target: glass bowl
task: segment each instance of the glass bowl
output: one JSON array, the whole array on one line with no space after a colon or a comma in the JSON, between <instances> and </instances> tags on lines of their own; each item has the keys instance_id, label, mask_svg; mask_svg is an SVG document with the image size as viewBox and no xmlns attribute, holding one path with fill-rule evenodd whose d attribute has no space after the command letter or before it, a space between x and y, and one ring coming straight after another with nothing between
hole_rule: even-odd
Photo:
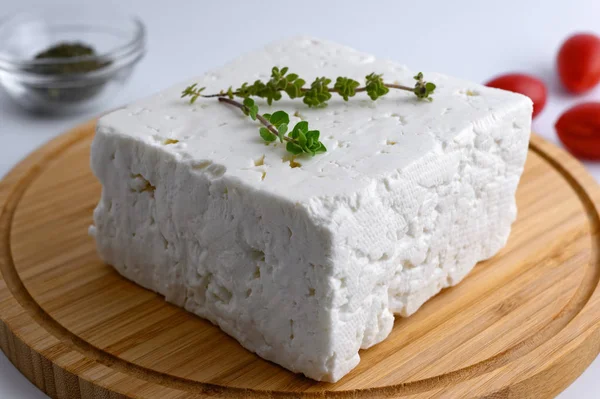
<instances>
[{"instance_id":1,"label":"glass bowl","mask_svg":"<svg viewBox=\"0 0 600 399\"><path fill-rule=\"evenodd\" d=\"M104 102L124 86L135 65L145 54L145 27L139 19L113 12L85 7L56 7L51 9L19 13L0 20L0 84L12 99L30 110L45 112L75 112L90 108ZM67 58L43 58L35 59L36 55L59 43L79 43L91 46L96 54ZM85 65L94 67L80 68Z\"/></svg>"}]
</instances>

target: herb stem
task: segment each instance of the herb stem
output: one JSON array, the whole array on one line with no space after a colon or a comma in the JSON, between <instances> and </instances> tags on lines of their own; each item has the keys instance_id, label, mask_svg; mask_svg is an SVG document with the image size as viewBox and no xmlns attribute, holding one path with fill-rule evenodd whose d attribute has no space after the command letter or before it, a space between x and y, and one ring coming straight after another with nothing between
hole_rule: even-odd
<instances>
[{"instance_id":1,"label":"herb stem","mask_svg":"<svg viewBox=\"0 0 600 399\"><path fill-rule=\"evenodd\" d=\"M224 98L228 97L228 94L226 93L221 92L221 93L210 94L206 95L201 95L201 97L206 98L210 98L219 97L219 99L220 101L220 98ZM240 93L236 91L236 92L231 93L234 95L238 95ZM242 105L242 106L244 105L240 104L238 105Z\"/></svg>"},{"instance_id":2,"label":"herb stem","mask_svg":"<svg viewBox=\"0 0 600 399\"><path fill-rule=\"evenodd\" d=\"M236 107L245 112L245 113L249 111L247 107L241 103L227 97L223 97L220 93L215 95L204 96L207 97L219 97L217 101L223 102ZM280 137L280 135L276 128L267 120L261 115L257 113L256 117L269 131L278 137ZM297 141L287 136L283 136L283 140L297 144Z\"/></svg>"},{"instance_id":3,"label":"herb stem","mask_svg":"<svg viewBox=\"0 0 600 399\"><path fill-rule=\"evenodd\" d=\"M414 92L414 87L410 87L402 85L396 84L390 84L384 83L384 86L390 88L398 89L407 91Z\"/></svg>"}]
</instances>

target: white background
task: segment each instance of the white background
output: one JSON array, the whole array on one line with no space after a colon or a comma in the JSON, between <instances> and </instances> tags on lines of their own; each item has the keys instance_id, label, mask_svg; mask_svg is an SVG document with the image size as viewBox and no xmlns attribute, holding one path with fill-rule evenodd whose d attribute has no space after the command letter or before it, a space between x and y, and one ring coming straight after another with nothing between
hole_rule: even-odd
<instances>
[{"instance_id":1,"label":"white background","mask_svg":"<svg viewBox=\"0 0 600 399\"><path fill-rule=\"evenodd\" d=\"M555 72L555 54L564 37L578 31L593 31L600 35L600 0L539 0L464 1L454 0L422 1L354 1L298 0L294 1L226 0L199 1L109 0L79 0L72 4L88 3L139 15L148 27L148 54L138 67L128 84L113 101L87 114L68 117L42 117L29 115L14 105L0 91L0 176L4 175L16 162L47 140L103 111L145 96L183 79L220 65L239 54L259 47L274 39L301 34L334 40L383 57L399 61L417 70L442 72L475 81L484 82L494 75L511 71L522 71L536 75L548 83L549 101L544 112L534 121L534 131L552 141L558 143L553 127L555 120L566 108L580 101L600 99L600 87L583 97L573 97L561 91ZM0 352L0 398L42 398L46 397L24 378ZM561 399L595 399L600 397L600 359L597 359L584 374L560 395ZM36 6L60 3L49 0L0 0L0 17L18 10L32 10ZM600 182L600 164L586 163L589 169Z\"/></svg>"}]
</instances>

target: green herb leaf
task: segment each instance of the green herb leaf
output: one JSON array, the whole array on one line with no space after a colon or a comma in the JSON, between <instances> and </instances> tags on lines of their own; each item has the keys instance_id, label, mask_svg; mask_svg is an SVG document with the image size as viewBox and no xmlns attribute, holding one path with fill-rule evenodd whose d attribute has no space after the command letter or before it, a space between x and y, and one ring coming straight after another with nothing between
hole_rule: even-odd
<instances>
[{"instance_id":1,"label":"green herb leaf","mask_svg":"<svg viewBox=\"0 0 600 399\"><path fill-rule=\"evenodd\" d=\"M367 93L372 100L375 100L389 92L389 88L386 87L383 81L381 74L372 73L366 76L366 89Z\"/></svg>"},{"instance_id":2,"label":"green herb leaf","mask_svg":"<svg viewBox=\"0 0 600 399\"><path fill-rule=\"evenodd\" d=\"M279 110L273 113L270 118L270 122L276 127L277 127L282 124L288 124L290 120L288 114L284 111Z\"/></svg>"},{"instance_id":3,"label":"green herb leaf","mask_svg":"<svg viewBox=\"0 0 600 399\"><path fill-rule=\"evenodd\" d=\"M430 96L435 91L436 85L430 82L423 81L423 73L420 72L414 77L417 81L413 91L417 97L421 99L425 99L429 101L434 100Z\"/></svg>"},{"instance_id":4,"label":"green herb leaf","mask_svg":"<svg viewBox=\"0 0 600 399\"><path fill-rule=\"evenodd\" d=\"M327 152L327 149L322 142L318 142L318 144L314 150L314 155L315 155Z\"/></svg>"},{"instance_id":5,"label":"green herb leaf","mask_svg":"<svg viewBox=\"0 0 600 399\"><path fill-rule=\"evenodd\" d=\"M188 97L190 97L190 104L193 104L202 94L202 93L205 89L205 87L199 88L197 88L197 83L195 83L187 87L182 91L181 98Z\"/></svg>"},{"instance_id":6,"label":"green herb leaf","mask_svg":"<svg viewBox=\"0 0 600 399\"><path fill-rule=\"evenodd\" d=\"M309 151L313 156L319 153L327 152L326 148L323 143L318 140L320 133L319 131L314 130L307 133L307 137L310 137L309 141L307 145Z\"/></svg>"},{"instance_id":7,"label":"green herb leaf","mask_svg":"<svg viewBox=\"0 0 600 399\"><path fill-rule=\"evenodd\" d=\"M297 131L297 136L296 140L300 146L304 149L305 149L307 140L306 137L305 133L300 130Z\"/></svg>"},{"instance_id":8,"label":"green herb leaf","mask_svg":"<svg viewBox=\"0 0 600 399\"><path fill-rule=\"evenodd\" d=\"M285 91L291 99L297 98L303 96L302 88L305 82L304 80L299 78L297 74L292 73L286 76L284 92Z\"/></svg>"},{"instance_id":9,"label":"green herb leaf","mask_svg":"<svg viewBox=\"0 0 600 399\"><path fill-rule=\"evenodd\" d=\"M327 151L325 147L319 140L320 132L317 130L308 130L309 128L308 122L304 121L299 121L288 135L293 141L294 146L286 145L286 149L293 154L298 155L298 148L302 149L302 153L313 155ZM290 147L293 151L289 151Z\"/></svg>"},{"instance_id":10,"label":"green herb leaf","mask_svg":"<svg viewBox=\"0 0 600 399\"><path fill-rule=\"evenodd\" d=\"M261 127L259 130L261 138L266 142L271 142L276 140L277 138L277 136L266 128L267 127Z\"/></svg>"},{"instance_id":11,"label":"green herb leaf","mask_svg":"<svg viewBox=\"0 0 600 399\"><path fill-rule=\"evenodd\" d=\"M278 124L277 129L279 133L280 137L283 137L287 131L288 129L288 125L284 123L283 123L279 125Z\"/></svg>"},{"instance_id":12,"label":"green herb leaf","mask_svg":"<svg viewBox=\"0 0 600 399\"><path fill-rule=\"evenodd\" d=\"M258 112L258 106L254 104L256 103L250 98L245 98L243 102L244 107L245 107L243 111L244 111L245 114L250 116L252 120L256 120Z\"/></svg>"},{"instance_id":13,"label":"green herb leaf","mask_svg":"<svg viewBox=\"0 0 600 399\"><path fill-rule=\"evenodd\" d=\"M304 133L308 132L308 126L309 126L307 121L299 121L294 127L291 133L290 134L292 138L296 138L298 134L298 132L302 132Z\"/></svg>"},{"instance_id":14,"label":"green herb leaf","mask_svg":"<svg viewBox=\"0 0 600 399\"><path fill-rule=\"evenodd\" d=\"M255 105L255 103L253 99L249 98L245 98L243 101L243 105L248 108Z\"/></svg>"},{"instance_id":15,"label":"green herb leaf","mask_svg":"<svg viewBox=\"0 0 600 399\"><path fill-rule=\"evenodd\" d=\"M291 153L295 155L299 155L299 154L303 153L303 149L298 145L292 142L287 142L286 146L286 150Z\"/></svg>"},{"instance_id":16,"label":"green herb leaf","mask_svg":"<svg viewBox=\"0 0 600 399\"><path fill-rule=\"evenodd\" d=\"M317 141L319 140L320 132L316 130L311 130L313 131L308 131L306 134L307 138L312 140Z\"/></svg>"},{"instance_id":17,"label":"green herb leaf","mask_svg":"<svg viewBox=\"0 0 600 399\"><path fill-rule=\"evenodd\" d=\"M331 94L328 86L331 82L331 79L321 77L315 79L308 90L304 93L304 97L303 102L310 107L321 107L326 106L326 102L331 98Z\"/></svg>"},{"instance_id":18,"label":"green herb leaf","mask_svg":"<svg viewBox=\"0 0 600 399\"><path fill-rule=\"evenodd\" d=\"M348 78L344 77L338 77L334 86L334 88L340 95L346 101L348 101L349 97L353 97L356 93L356 89L361 85L358 81Z\"/></svg>"},{"instance_id":19,"label":"green herb leaf","mask_svg":"<svg viewBox=\"0 0 600 399\"><path fill-rule=\"evenodd\" d=\"M291 99L297 98L302 96L301 87L299 87L293 84L288 84L285 90L285 91Z\"/></svg>"}]
</instances>

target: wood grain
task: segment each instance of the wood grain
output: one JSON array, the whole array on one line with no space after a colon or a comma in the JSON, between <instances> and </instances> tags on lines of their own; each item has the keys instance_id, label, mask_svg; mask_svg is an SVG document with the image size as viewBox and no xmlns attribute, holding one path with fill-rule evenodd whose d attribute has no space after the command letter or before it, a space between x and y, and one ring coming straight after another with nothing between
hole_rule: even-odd
<instances>
[{"instance_id":1,"label":"wood grain","mask_svg":"<svg viewBox=\"0 0 600 399\"><path fill-rule=\"evenodd\" d=\"M55 398L96 398L343 397L461 398L466 397L505 398L551 398L573 381L600 352L600 297L599 220L600 188L576 160L538 137L532 137L526 169L517 194L519 214L507 246L495 257L479 264L459 286L441 292L410 318L397 320L388 340L361 353L361 364L337 384L319 383L285 370L250 353L210 323L166 303L161 297L126 280L97 258L93 240L86 234L101 188L89 170L89 149L94 125L92 121L52 141L23 160L0 184L0 346L17 368L40 389Z\"/></svg>"}]
</instances>

